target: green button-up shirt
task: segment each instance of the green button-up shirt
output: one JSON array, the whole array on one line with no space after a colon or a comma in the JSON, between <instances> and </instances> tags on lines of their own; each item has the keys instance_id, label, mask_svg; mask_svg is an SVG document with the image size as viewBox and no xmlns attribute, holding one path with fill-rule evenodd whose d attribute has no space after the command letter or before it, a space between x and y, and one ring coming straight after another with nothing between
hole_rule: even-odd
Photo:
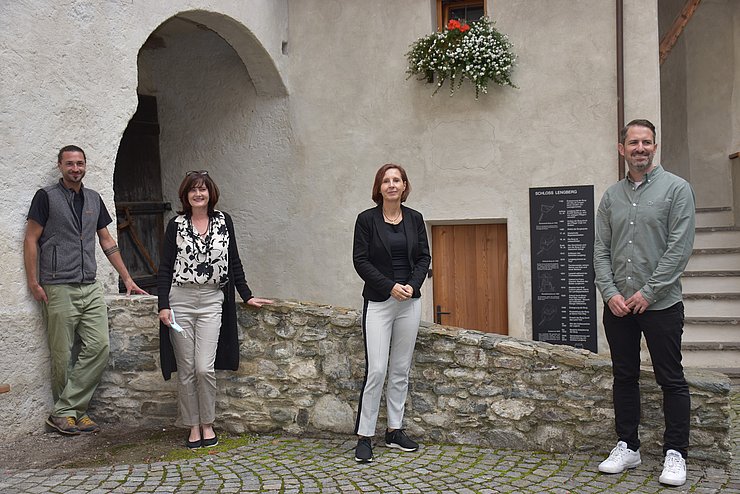
<instances>
[{"instance_id":1,"label":"green button-up shirt","mask_svg":"<svg viewBox=\"0 0 740 494\"><path fill-rule=\"evenodd\" d=\"M594 253L595 282L605 302L615 295L620 294L627 299L639 290L650 304L648 310L659 310L667 308L682 300L681 276L692 253L695 229L695 203L693 191L687 181L665 170L661 166L657 166L645 176L639 187L627 177L608 188L601 201L597 212Z\"/></svg>"}]
</instances>

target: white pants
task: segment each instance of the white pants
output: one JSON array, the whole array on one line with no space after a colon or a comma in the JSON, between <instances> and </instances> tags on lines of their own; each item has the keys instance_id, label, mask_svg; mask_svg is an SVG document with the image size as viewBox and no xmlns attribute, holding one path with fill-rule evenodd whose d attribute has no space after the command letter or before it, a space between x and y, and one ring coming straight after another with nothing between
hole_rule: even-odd
<instances>
[{"instance_id":1,"label":"white pants","mask_svg":"<svg viewBox=\"0 0 740 494\"><path fill-rule=\"evenodd\" d=\"M375 435L376 425L383 385L388 371L388 381L386 393L388 429L402 429L405 404L408 390L409 375L421 314L421 299L417 298L401 302L390 296L385 302L365 301L365 308L363 312L363 327L366 355L366 376L360 396L359 410L356 427L356 434L371 437Z\"/></svg>"},{"instance_id":2,"label":"white pants","mask_svg":"<svg viewBox=\"0 0 740 494\"><path fill-rule=\"evenodd\" d=\"M170 305L175 314L175 320L185 330L181 334L170 328L170 336L176 359L179 398L178 403L180 417L179 424L190 427L202 424L212 424L215 419L216 381L214 365L220 331L223 296L223 291L215 284L201 285L193 284L184 286L171 286Z\"/></svg>"}]
</instances>

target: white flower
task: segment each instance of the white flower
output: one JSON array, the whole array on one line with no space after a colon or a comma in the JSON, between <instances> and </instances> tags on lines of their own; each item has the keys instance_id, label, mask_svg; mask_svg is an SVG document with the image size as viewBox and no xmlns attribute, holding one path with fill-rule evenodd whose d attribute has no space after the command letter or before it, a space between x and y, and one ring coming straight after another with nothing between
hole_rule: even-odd
<instances>
[{"instance_id":1,"label":"white flower","mask_svg":"<svg viewBox=\"0 0 740 494\"><path fill-rule=\"evenodd\" d=\"M476 89L476 99L479 92L487 93L487 86L490 81L503 85L514 86L510 79L515 55L510 52L512 46L505 35L498 33L488 19L484 18L471 24L471 29L465 33L445 30L421 38L411 46L411 50L407 55L409 62L407 71L410 75L419 74L425 81L429 72L436 73L438 78L437 89L442 86L445 80L450 79L450 93L454 93L455 88L452 81L458 80L458 84L466 78L472 82Z\"/></svg>"}]
</instances>

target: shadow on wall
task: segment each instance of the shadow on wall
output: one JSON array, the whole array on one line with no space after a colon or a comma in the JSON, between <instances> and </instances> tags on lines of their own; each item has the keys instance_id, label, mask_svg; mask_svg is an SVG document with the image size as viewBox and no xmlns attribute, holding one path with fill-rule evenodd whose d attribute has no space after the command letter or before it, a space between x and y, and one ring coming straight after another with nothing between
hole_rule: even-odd
<instances>
[{"instance_id":1,"label":"shadow on wall","mask_svg":"<svg viewBox=\"0 0 740 494\"><path fill-rule=\"evenodd\" d=\"M423 325L418 336L405 419L409 432L423 441L482 445L497 448L556 451L560 452L598 450L614 442L610 360L584 350L435 325ZM241 366L238 372L218 372L217 426L235 432L280 432L299 435L353 434L359 391L364 377L365 363L359 311L314 304L282 301L257 311L242 305L239 309ZM165 383L158 365L158 330L155 298L111 296L108 301L111 326L111 361L92 404L93 413L132 425L171 426L176 418L176 377ZM721 374L691 370L687 372L692 398L692 458L725 465L730 459L730 380ZM642 387L642 449L645 454L662 455L662 394L651 371L644 369ZM380 431L385 425L383 405L378 423Z\"/></svg>"}]
</instances>

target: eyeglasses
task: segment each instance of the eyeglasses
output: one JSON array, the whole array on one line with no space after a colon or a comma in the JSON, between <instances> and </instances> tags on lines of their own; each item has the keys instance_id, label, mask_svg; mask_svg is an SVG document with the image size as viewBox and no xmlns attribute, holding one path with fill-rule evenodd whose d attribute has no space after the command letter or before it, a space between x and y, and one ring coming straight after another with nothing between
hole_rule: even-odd
<instances>
[{"instance_id":1,"label":"eyeglasses","mask_svg":"<svg viewBox=\"0 0 740 494\"><path fill-rule=\"evenodd\" d=\"M188 171L186 174L186 176L198 175L208 176L208 171L204 170L199 170L201 171Z\"/></svg>"}]
</instances>

